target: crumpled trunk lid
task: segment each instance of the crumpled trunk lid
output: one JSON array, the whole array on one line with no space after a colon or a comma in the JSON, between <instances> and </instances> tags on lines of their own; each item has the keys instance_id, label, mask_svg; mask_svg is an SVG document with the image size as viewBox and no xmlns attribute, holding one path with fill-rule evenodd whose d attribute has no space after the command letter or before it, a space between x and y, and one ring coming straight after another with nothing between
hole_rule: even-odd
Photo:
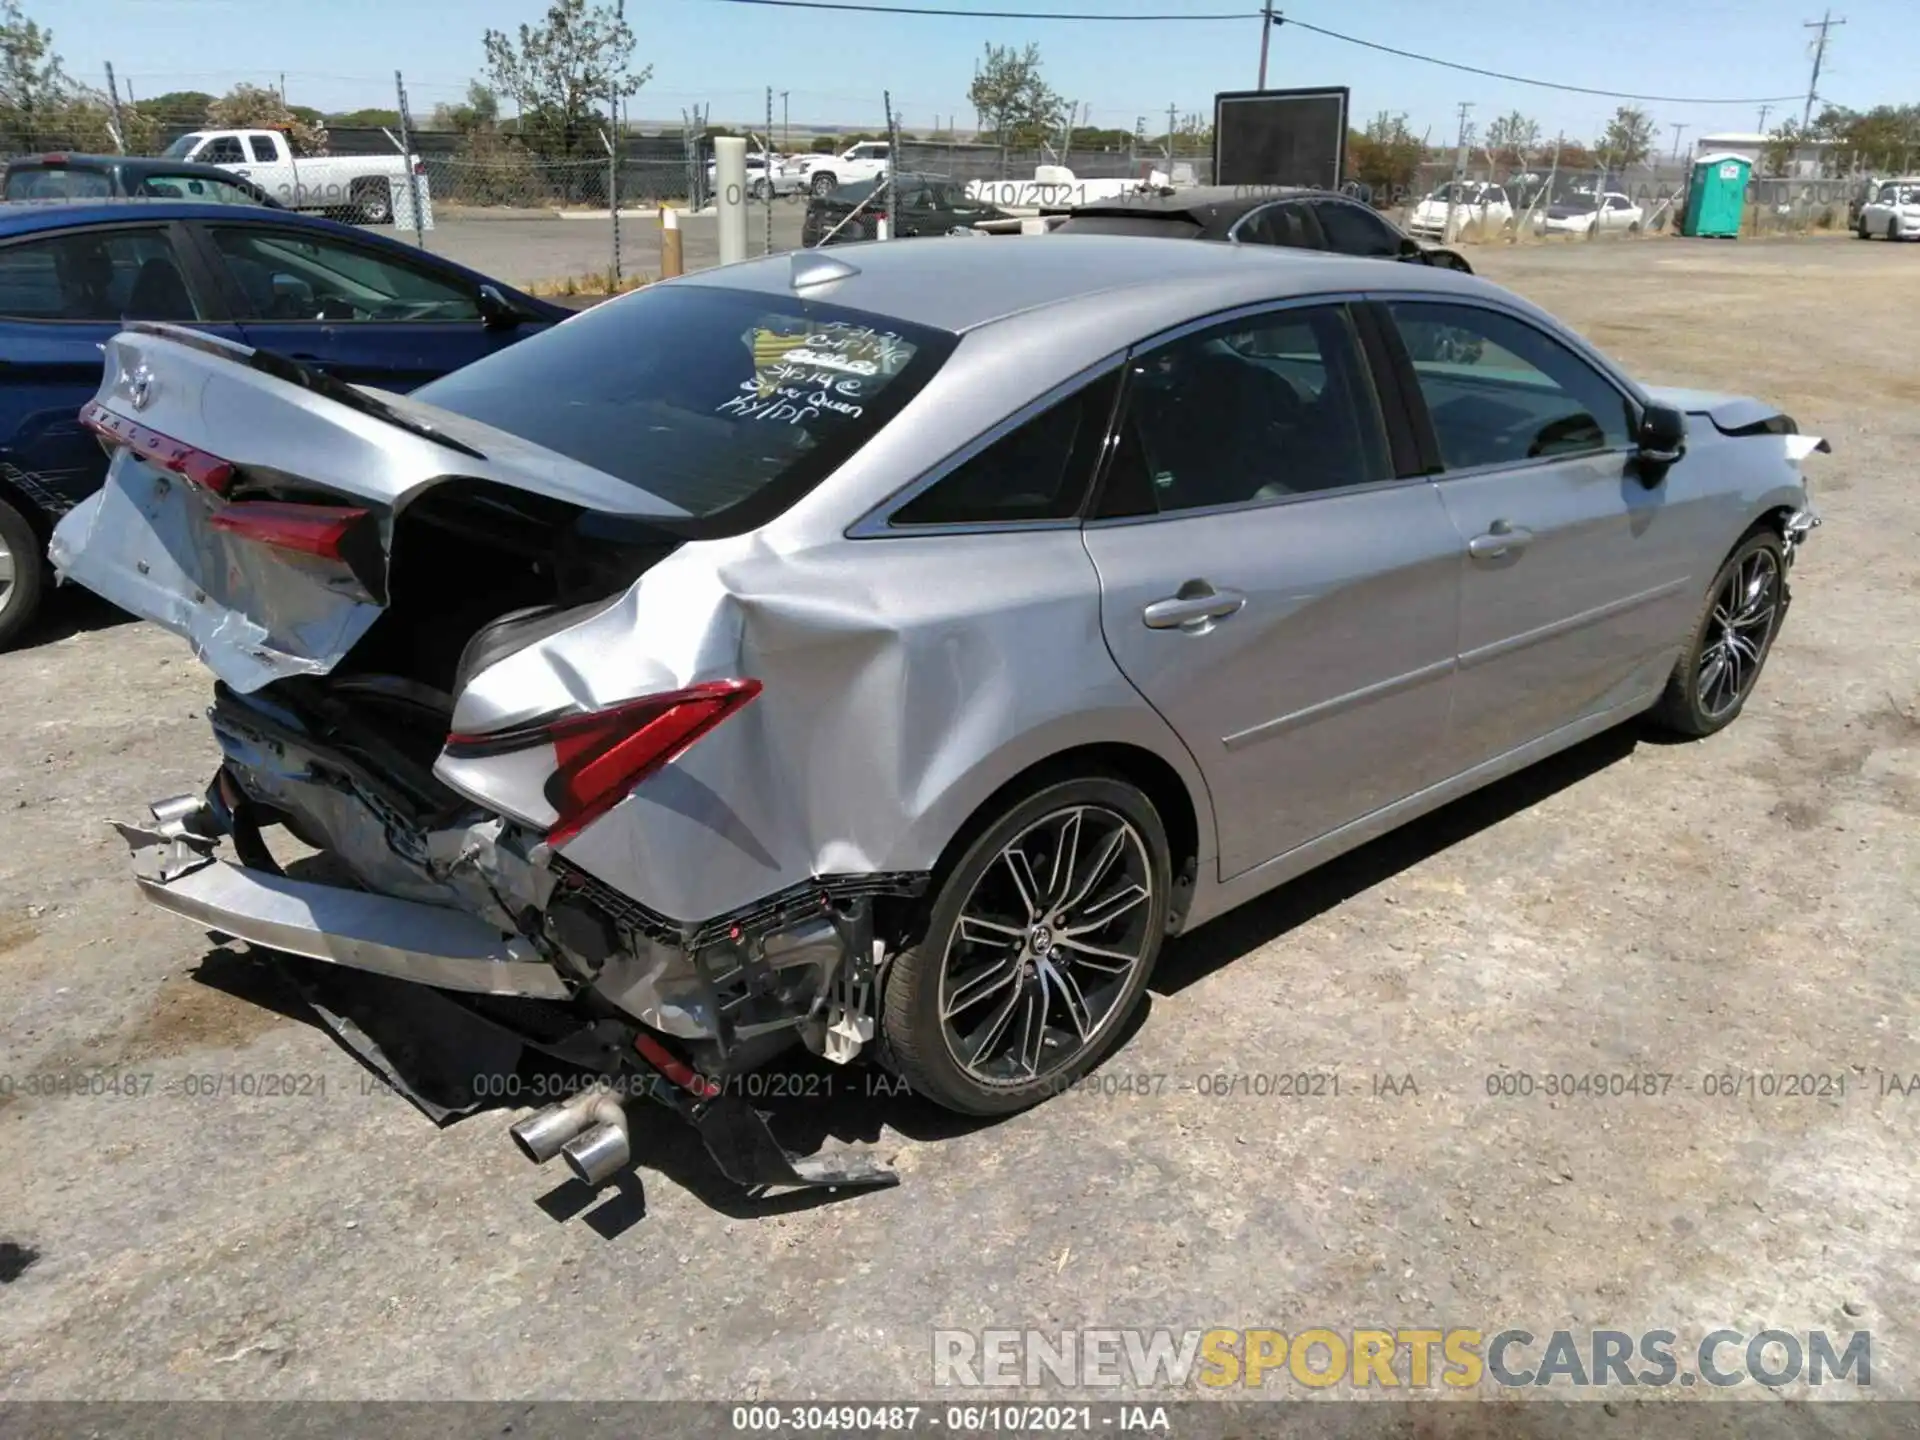
<instances>
[{"instance_id":1,"label":"crumpled trunk lid","mask_svg":"<svg viewBox=\"0 0 1920 1440\"><path fill-rule=\"evenodd\" d=\"M602 513L656 520L683 518L685 513L630 484L511 435L416 402L349 387L284 359L176 327L136 324L108 343L102 387L82 415L114 453L105 487L63 517L48 549L58 573L185 638L219 678L241 694L294 675L328 675L386 608L396 515L425 491L446 480L490 482Z\"/></svg>"}]
</instances>

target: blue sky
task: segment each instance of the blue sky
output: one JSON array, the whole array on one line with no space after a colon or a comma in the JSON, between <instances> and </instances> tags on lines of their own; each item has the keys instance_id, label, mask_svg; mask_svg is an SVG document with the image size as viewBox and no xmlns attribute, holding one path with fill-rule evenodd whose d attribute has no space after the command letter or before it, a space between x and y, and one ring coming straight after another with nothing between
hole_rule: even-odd
<instances>
[{"instance_id":1,"label":"blue sky","mask_svg":"<svg viewBox=\"0 0 1920 1440\"><path fill-rule=\"evenodd\" d=\"M1259 21L1165 24L1105 24L803 12L693 0L629 0L628 13L654 77L632 103L633 118L675 118L691 103L709 104L715 122L750 120L764 112L764 86L787 92L793 122L877 123L883 88L891 88L907 129L927 129L951 114L972 125L965 90L983 44L1039 44L1049 81L1065 96L1091 106L1093 124L1129 127L1144 114L1150 133L1163 128L1168 105L1209 112L1214 91L1253 87L1258 66ZM108 60L140 97L185 88L217 91L238 80L286 84L290 100L331 110L392 103L392 70L402 69L417 114L462 94L467 78L483 72L482 32L538 19L545 0L330 0L306 7L268 6L259 0L23 0L28 15L51 27L70 72L97 85ZM1599 88L1679 96L1803 96L1812 34L1801 23L1821 13L1804 0L1458 0L1446 5L1393 0L1276 0L1286 14L1358 37L1487 68ZM1274 32L1268 85L1350 85L1357 118L1385 109L1405 112L1437 141L1453 138L1458 101L1472 100L1480 123L1515 107L1571 137L1593 139L1617 102L1485 79L1361 49L1288 26ZM1820 88L1823 97L1852 106L1920 101L1920 25L1913 24L1913 0L1851 0L1837 9L1849 23L1835 30ZM1255 11L1259 0L933 0L944 7L1197 13ZM1675 123L1687 126L1685 143L1710 130L1752 130L1759 107L1647 103L1670 150ZM1775 106L1769 125L1799 105Z\"/></svg>"}]
</instances>

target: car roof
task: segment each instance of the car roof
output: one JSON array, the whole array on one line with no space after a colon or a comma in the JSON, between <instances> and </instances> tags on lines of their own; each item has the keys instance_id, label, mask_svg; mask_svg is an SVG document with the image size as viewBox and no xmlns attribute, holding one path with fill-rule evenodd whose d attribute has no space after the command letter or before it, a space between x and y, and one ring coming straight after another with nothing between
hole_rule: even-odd
<instances>
[{"instance_id":1,"label":"car roof","mask_svg":"<svg viewBox=\"0 0 1920 1440\"><path fill-rule=\"evenodd\" d=\"M170 159L163 157L56 151L10 157L7 162L7 171L32 167L98 169L120 169L132 171L163 171L169 173L202 173L209 177L234 178L232 172L201 162Z\"/></svg>"},{"instance_id":2,"label":"car roof","mask_svg":"<svg viewBox=\"0 0 1920 1440\"><path fill-rule=\"evenodd\" d=\"M830 260L853 266L854 274L806 287L805 296L951 332L969 331L1036 310L1133 309L1146 330L1234 306L1315 294L1418 290L1507 295L1470 275L1434 268L1391 265L1372 259L1281 247L1196 244L1192 240L1065 233L992 244L983 236L930 237L906 241L874 241L834 247ZM717 285L789 295L800 267L826 259L802 250L700 272L667 284Z\"/></svg>"}]
</instances>

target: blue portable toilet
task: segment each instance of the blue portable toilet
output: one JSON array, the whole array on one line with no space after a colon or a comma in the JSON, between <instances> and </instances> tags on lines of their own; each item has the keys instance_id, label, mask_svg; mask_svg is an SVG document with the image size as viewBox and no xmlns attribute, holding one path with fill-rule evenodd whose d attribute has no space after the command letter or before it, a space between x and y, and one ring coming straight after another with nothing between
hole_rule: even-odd
<instances>
[{"instance_id":1,"label":"blue portable toilet","mask_svg":"<svg viewBox=\"0 0 1920 1440\"><path fill-rule=\"evenodd\" d=\"M1693 164L1681 230L1685 236L1738 238L1752 164L1748 157L1731 152L1698 157Z\"/></svg>"}]
</instances>

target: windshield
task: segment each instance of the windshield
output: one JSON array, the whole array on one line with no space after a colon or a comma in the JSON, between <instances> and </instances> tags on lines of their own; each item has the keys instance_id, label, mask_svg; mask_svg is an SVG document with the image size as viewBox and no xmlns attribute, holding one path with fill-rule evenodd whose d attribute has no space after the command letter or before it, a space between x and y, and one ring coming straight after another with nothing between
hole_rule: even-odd
<instances>
[{"instance_id":1,"label":"windshield","mask_svg":"<svg viewBox=\"0 0 1920 1440\"><path fill-rule=\"evenodd\" d=\"M4 198L9 201L106 198L113 194L112 180L107 174L97 171L61 168L16 169L7 173Z\"/></svg>"},{"instance_id":2,"label":"windshield","mask_svg":"<svg viewBox=\"0 0 1920 1440\"><path fill-rule=\"evenodd\" d=\"M791 296L701 286L669 286L604 304L413 391L414 398L510 433L615 477L712 525L694 527L694 533L737 533L763 523L796 500L877 434L930 379L958 341L949 333Z\"/></svg>"},{"instance_id":3,"label":"windshield","mask_svg":"<svg viewBox=\"0 0 1920 1440\"><path fill-rule=\"evenodd\" d=\"M188 156L202 137L201 132L191 132L177 138L161 152L162 158L184 159Z\"/></svg>"}]
</instances>

